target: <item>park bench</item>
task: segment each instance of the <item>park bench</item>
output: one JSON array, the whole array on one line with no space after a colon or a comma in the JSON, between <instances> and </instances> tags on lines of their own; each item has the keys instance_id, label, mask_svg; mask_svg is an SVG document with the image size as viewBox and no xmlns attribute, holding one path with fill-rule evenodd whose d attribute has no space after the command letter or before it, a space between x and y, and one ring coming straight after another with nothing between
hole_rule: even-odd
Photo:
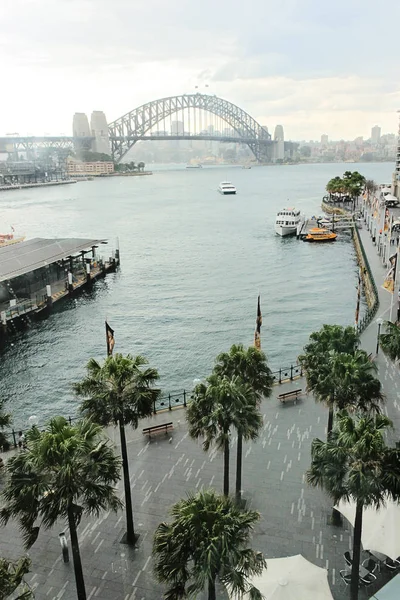
<instances>
[{"instance_id":1,"label":"park bench","mask_svg":"<svg viewBox=\"0 0 400 600\"><path fill-rule=\"evenodd\" d=\"M167 423L156 425L149 427L143 429L143 435L148 435L150 439L151 438L151 434L156 433L165 432L165 434L168 434L168 430L169 431L173 429L173 424L174 423L170 422L168 423Z\"/></svg>"},{"instance_id":2,"label":"park bench","mask_svg":"<svg viewBox=\"0 0 400 600\"><path fill-rule=\"evenodd\" d=\"M289 400L293 400L295 404L302 391L301 387L300 389L292 390L291 390L285 393L280 394L277 398L281 401L280 402L284 403Z\"/></svg>"}]
</instances>

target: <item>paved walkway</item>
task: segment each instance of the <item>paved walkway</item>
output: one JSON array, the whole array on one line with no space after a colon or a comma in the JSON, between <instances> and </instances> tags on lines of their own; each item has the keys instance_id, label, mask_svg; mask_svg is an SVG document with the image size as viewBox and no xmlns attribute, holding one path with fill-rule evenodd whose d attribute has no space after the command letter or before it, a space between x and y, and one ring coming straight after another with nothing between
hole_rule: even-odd
<instances>
[{"instance_id":1,"label":"paved walkway","mask_svg":"<svg viewBox=\"0 0 400 600\"><path fill-rule=\"evenodd\" d=\"M100 519L84 519L78 528L88 599L107 600L162 600L162 589L153 578L151 552L153 532L158 524L167 518L169 507L188 492L211 486L221 491L223 470L222 455L213 449L205 454L200 445L189 438L185 420L185 408L161 413L142 423L137 431L127 430L128 447L136 529L140 536L136 547L131 549L120 543L125 529L124 513L102 515ZM346 519L341 527L330 526L331 503L323 492L308 487L304 476L310 462L310 445L314 437L326 438L327 412L325 407L314 402L313 396L304 394L299 402L282 405L277 398L279 393L300 387L304 390L305 382L300 379L275 387L273 396L262 403L264 427L257 443L244 444L243 475L244 496L252 508L260 511L262 518L254 534L253 547L264 552L267 558L286 556L300 553L315 564L328 569L328 578L335 600L348 599L348 591L340 580L339 571L345 568L343 553L351 548L352 533ZM72 562L63 564L58 534L66 526L61 523L58 528L42 532L30 553L33 565L29 579L38 600L75 600L76 596ZM400 432L400 382L398 370L380 352L376 360L387 400L385 409ZM391 295L379 287L385 273L367 232L362 230L361 235L379 291L381 304L378 316L386 317ZM10 524L5 528L0 528L0 556L17 557L24 553L16 524ZM174 431L168 436L161 436L149 442L140 431L148 422L152 424L174 421ZM373 322L362 336L363 347L369 352L376 352L377 325ZM360 599L369 598L391 575L382 572L376 585L360 591ZM231 465L231 489L234 489L236 438L232 442ZM118 434L113 428L108 432L118 447ZM119 483L120 494L123 499L123 486ZM391 437L399 439L396 430Z\"/></svg>"},{"instance_id":2,"label":"paved walkway","mask_svg":"<svg viewBox=\"0 0 400 600\"><path fill-rule=\"evenodd\" d=\"M262 518L255 532L253 546L272 558L300 553L315 564L328 569L329 581L335 600L348 598L338 572L344 568L343 553L351 548L351 532L347 522L339 528L329 525L331 505L325 494L308 486L304 475L310 463L310 445L313 437L326 437L327 412L324 406L315 403L311 395L305 395L295 404L289 402L282 405L276 396L289 389L304 388L305 382L301 379L274 387L274 396L262 403L264 427L257 443L244 445L243 475L244 496L252 508L260 511ZM189 438L185 420L185 408L161 414L149 419L150 424L174 421L174 432L169 436L161 436L149 442L139 430L127 433L136 529L141 536L135 549L119 544L125 529L124 514L105 514L99 519L82 520L79 533L88 598L103 600L161 600L162 590L152 576L151 546L153 533L157 525L167 517L169 507L188 492L212 486L221 491L223 470L222 455L213 449L205 454L200 445ZM33 574L28 578L35 591L37 600L76 599L72 562L62 563L58 533L65 528L62 523L58 528L42 533L30 552L33 563ZM0 529L0 555L16 557L24 553L15 524ZM236 441L234 437L231 459L231 489L234 490ZM118 446L118 434L112 429L109 434ZM369 597L363 591L359 598ZM122 482L119 487L123 499Z\"/></svg>"},{"instance_id":3,"label":"paved walkway","mask_svg":"<svg viewBox=\"0 0 400 600\"><path fill-rule=\"evenodd\" d=\"M375 320L380 317L384 320L390 320L390 308L392 300L392 295L382 287L388 268L383 266L381 257L378 255L377 248L373 243L370 233L365 228L360 231L361 240L368 258L371 270L377 286L380 305L375 319L366 329L361 336L362 347L369 353L373 353L378 369L378 375L381 381L386 398L385 412L394 423L394 430L390 436L390 441L400 441L400 368L386 358L381 349L376 356L378 326ZM394 320L397 314L397 289L398 285L396 285L392 315Z\"/></svg>"}]
</instances>

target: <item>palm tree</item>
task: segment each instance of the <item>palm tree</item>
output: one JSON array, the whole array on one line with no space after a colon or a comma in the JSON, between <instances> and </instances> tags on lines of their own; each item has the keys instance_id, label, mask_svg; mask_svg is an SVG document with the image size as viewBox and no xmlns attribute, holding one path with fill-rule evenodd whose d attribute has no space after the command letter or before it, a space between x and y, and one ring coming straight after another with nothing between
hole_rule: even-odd
<instances>
[{"instance_id":1,"label":"palm tree","mask_svg":"<svg viewBox=\"0 0 400 600\"><path fill-rule=\"evenodd\" d=\"M218 449L224 451L224 482L223 487L225 496L229 494L229 471L231 428L234 427L249 439L256 439L262 420L256 402L254 392L250 386L242 383L238 377L231 379L213 374L203 383L197 385L192 394L192 401L188 407L186 415L189 427L189 434L194 440L204 436L203 448L206 452L214 442Z\"/></svg>"},{"instance_id":2,"label":"palm tree","mask_svg":"<svg viewBox=\"0 0 400 600\"><path fill-rule=\"evenodd\" d=\"M32 591L26 583L24 583L24 576L30 571L31 561L26 555L17 561L11 561L4 558L0 558L0 600L5 600L13 594L22 583L24 587L18 595L13 597L14 600L30 600L34 598Z\"/></svg>"},{"instance_id":3,"label":"palm tree","mask_svg":"<svg viewBox=\"0 0 400 600\"><path fill-rule=\"evenodd\" d=\"M235 595L248 593L251 600L262 600L262 594L248 581L248 577L261 574L266 565L263 555L247 546L255 524L261 518L258 512L238 509L231 498L219 495L213 489L193 495L189 494L186 500L181 500L173 506L171 512L173 519L171 523L161 523L155 531L153 546L153 554L155 561L155 573L158 580L168 585L168 589L164 596L165 600L177 600L196 597L208 586L208 600L216 600L216 583L217 579Z\"/></svg>"},{"instance_id":4,"label":"palm tree","mask_svg":"<svg viewBox=\"0 0 400 600\"><path fill-rule=\"evenodd\" d=\"M338 176L336 176L329 181L326 186L326 188L331 198L332 194L342 193L343 191L343 186L344 184L342 179Z\"/></svg>"},{"instance_id":5,"label":"palm tree","mask_svg":"<svg viewBox=\"0 0 400 600\"><path fill-rule=\"evenodd\" d=\"M213 371L217 376L222 377L227 376L230 380L237 376L242 384L248 385L253 390L255 399L258 405L262 398L266 398L270 397L272 390L273 379L265 354L253 346L245 349L242 343L231 347L229 352L223 353L217 356L215 366ZM241 427L238 429L236 483L236 496L237 502L241 502L242 470L242 450L243 440L255 439L262 424L261 414L256 419L256 414L254 410L246 410L246 414L241 414L242 418L240 419Z\"/></svg>"},{"instance_id":6,"label":"palm tree","mask_svg":"<svg viewBox=\"0 0 400 600\"><path fill-rule=\"evenodd\" d=\"M27 450L9 458L6 469L8 477L2 496L4 506L0 511L0 520L4 525L12 518L18 519L26 547L30 548L37 539L41 524L47 529L52 527L60 518L68 520L78 600L86 600L86 594L78 541L77 528L83 515L98 515L103 510L118 510L122 505L116 494L115 485L120 478L120 460L115 456L108 440L103 439L101 426L85 419L73 426L62 417L55 417L48 424L43 432L34 427L27 433Z\"/></svg>"},{"instance_id":7,"label":"palm tree","mask_svg":"<svg viewBox=\"0 0 400 600\"><path fill-rule=\"evenodd\" d=\"M311 453L312 459L311 466L307 473L307 480L310 485L324 489L336 504L341 500L353 500L356 504L356 512L353 537L353 555L351 581L351 599L357 600L358 592L363 508L369 506L380 507L388 497L395 499L400 498L400 450L387 447L384 438L384 431L393 424L386 416L379 414L374 416L366 415L354 420L343 410L338 415L335 428L326 442L317 439L313 439Z\"/></svg>"},{"instance_id":8,"label":"palm tree","mask_svg":"<svg viewBox=\"0 0 400 600\"><path fill-rule=\"evenodd\" d=\"M388 355L391 360L396 361L400 359L400 329L399 324L386 321L384 325L385 327L385 333L380 334L379 338L381 349Z\"/></svg>"},{"instance_id":9,"label":"palm tree","mask_svg":"<svg viewBox=\"0 0 400 600\"><path fill-rule=\"evenodd\" d=\"M304 348L304 354L300 355L298 359L306 376L307 388L315 394L316 399L325 403L329 409L327 432L328 436L332 430L334 413L334 393L330 374L331 366L331 352L341 353L354 354L359 344L359 338L353 327L344 327L337 325L324 325L319 331L314 332L310 335L309 342Z\"/></svg>"},{"instance_id":10,"label":"palm tree","mask_svg":"<svg viewBox=\"0 0 400 600\"><path fill-rule=\"evenodd\" d=\"M6 434L4 433L4 429L10 426L12 421L11 415L5 412L4 406L6 401L0 399L0 450L1 448L5 449L9 447L9 443Z\"/></svg>"},{"instance_id":11,"label":"palm tree","mask_svg":"<svg viewBox=\"0 0 400 600\"><path fill-rule=\"evenodd\" d=\"M356 350L353 354L333 352L329 363L331 367L331 373L330 377L334 391L333 396L334 406L340 410L345 409L351 412L357 411L366 412L380 412L380 406L384 400L381 383L376 376L377 366L370 359L367 353L363 350Z\"/></svg>"},{"instance_id":12,"label":"palm tree","mask_svg":"<svg viewBox=\"0 0 400 600\"><path fill-rule=\"evenodd\" d=\"M130 424L134 429L138 427L139 419L151 416L156 402L160 394L160 389L153 387L159 376L157 370L151 367L145 367L148 363L147 359L141 356L132 357L131 355L124 356L118 353L113 356L109 356L101 366L94 358L87 363L87 376L80 382L73 385L76 394L84 399L80 409L82 414L91 418L104 427L113 424L119 426L124 483L127 526L126 540L127 544L134 544L136 540L134 525L125 426Z\"/></svg>"}]
</instances>

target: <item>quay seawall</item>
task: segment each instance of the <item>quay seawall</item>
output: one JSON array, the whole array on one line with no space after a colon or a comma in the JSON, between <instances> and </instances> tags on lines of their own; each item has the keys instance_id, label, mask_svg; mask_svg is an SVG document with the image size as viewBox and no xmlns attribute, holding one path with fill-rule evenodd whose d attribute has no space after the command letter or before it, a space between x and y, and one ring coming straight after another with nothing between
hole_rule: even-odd
<instances>
[{"instance_id":1,"label":"quay seawall","mask_svg":"<svg viewBox=\"0 0 400 600\"><path fill-rule=\"evenodd\" d=\"M328 214L341 215L347 215L349 211L346 211L346 209L338 207L333 207L329 204L323 201L322 199L321 206L322 210Z\"/></svg>"},{"instance_id":2,"label":"quay seawall","mask_svg":"<svg viewBox=\"0 0 400 600\"><path fill-rule=\"evenodd\" d=\"M361 239L356 223L354 222L352 233L352 237L360 270L364 293L367 304L367 311L358 324L358 332L362 333L372 321L378 310L379 306L379 299L377 287L369 263L368 258ZM348 215L352 212L345 208L333 207L322 199L321 207L327 214Z\"/></svg>"},{"instance_id":3,"label":"quay seawall","mask_svg":"<svg viewBox=\"0 0 400 600\"><path fill-rule=\"evenodd\" d=\"M116 172L112 174L108 175L111 177L136 177L140 176L153 175L153 172L149 171L146 171L142 172Z\"/></svg>"},{"instance_id":4,"label":"quay seawall","mask_svg":"<svg viewBox=\"0 0 400 600\"><path fill-rule=\"evenodd\" d=\"M44 187L63 185L77 183L77 180L71 180L46 182L36 183L21 184L13 185L4 185L0 186L0 191L5 191L25 189L29 188Z\"/></svg>"},{"instance_id":5,"label":"quay seawall","mask_svg":"<svg viewBox=\"0 0 400 600\"><path fill-rule=\"evenodd\" d=\"M353 233L353 241L357 257L357 261L360 267L361 277L363 284L363 289L367 304L367 309L366 313L359 323L358 326L358 332L361 333L371 322L375 316L379 307L379 300L377 287L369 263L358 229L354 226Z\"/></svg>"}]
</instances>

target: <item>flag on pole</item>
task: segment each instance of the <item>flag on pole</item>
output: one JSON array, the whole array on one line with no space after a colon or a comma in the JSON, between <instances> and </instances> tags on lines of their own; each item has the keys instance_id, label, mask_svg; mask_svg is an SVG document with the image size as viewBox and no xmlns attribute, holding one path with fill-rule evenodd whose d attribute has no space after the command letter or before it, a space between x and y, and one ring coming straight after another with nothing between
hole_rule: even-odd
<instances>
[{"instance_id":1,"label":"flag on pole","mask_svg":"<svg viewBox=\"0 0 400 600\"><path fill-rule=\"evenodd\" d=\"M114 331L105 320L106 334L107 352L107 356L112 356L113 350L115 344Z\"/></svg>"},{"instance_id":2,"label":"flag on pole","mask_svg":"<svg viewBox=\"0 0 400 600\"><path fill-rule=\"evenodd\" d=\"M258 297L257 309L256 326L254 340L254 344L256 348L260 350L261 348L261 340L260 336L261 330L262 321L262 317L260 305L260 294Z\"/></svg>"},{"instance_id":3,"label":"flag on pole","mask_svg":"<svg viewBox=\"0 0 400 600\"><path fill-rule=\"evenodd\" d=\"M357 329L359 318L360 307L361 289L361 269L359 269L358 278L358 282L357 301L355 317L355 328Z\"/></svg>"},{"instance_id":4,"label":"flag on pole","mask_svg":"<svg viewBox=\"0 0 400 600\"><path fill-rule=\"evenodd\" d=\"M392 294L394 293L397 265L397 252L389 257L389 262L390 268L386 276L383 284L383 288L390 292Z\"/></svg>"}]
</instances>

